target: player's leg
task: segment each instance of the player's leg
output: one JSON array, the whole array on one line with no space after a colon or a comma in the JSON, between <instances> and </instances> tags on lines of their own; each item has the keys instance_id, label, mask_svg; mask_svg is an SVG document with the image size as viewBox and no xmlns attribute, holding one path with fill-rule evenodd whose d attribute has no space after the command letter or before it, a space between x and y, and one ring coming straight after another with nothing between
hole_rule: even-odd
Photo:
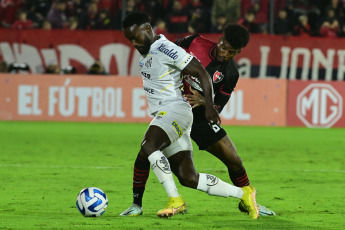
<instances>
[{"instance_id":1,"label":"player's leg","mask_svg":"<svg viewBox=\"0 0 345 230\"><path fill-rule=\"evenodd\" d=\"M141 146L141 150L145 156L147 156L150 163L152 169L156 175L159 181L164 187L169 197L178 197L179 195L171 173L170 165L167 159L163 154L161 150L169 146L171 142L169 137L167 133L163 129L159 127L154 125L150 125L146 133L143 141Z\"/></svg>"},{"instance_id":2,"label":"player's leg","mask_svg":"<svg viewBox=\"0 0 345 230\"><path fill-rule=\"evenodd\" d=\"M244 186L249 185L249 180L242 162L241 158L238 156L237 151L235 146L231 140L227 135L226 131L218 124L211 125L210 127L205 119L199 119L193 122L191 137L198 145L200 150L206 150L215 156L223 162L227 166L230 178L234 185L240 187ZM260 211L260 215L266 216L269 215L274 215L274 212L263 206L258 204ZM248 212L244 204L241 201L239 205L241 211Z\"/></svg>"},{"instance_id":3,"label":"player's leg","mask_svg":"<svg viewBox=\"0 0 345 230\"><path fill-rule=\"evenodd\" d=\"M205 150L215 156L223 162L226 166L228 170L230 178L234 185L240 187L244 186L249 185L249 180L244 167L243 166L241 158L238 156L236 148L224 129L218 124L216 124L209 126L206 119L199 119L193 123L191 135L192 139L198 144L200 150Z\"/></svg>"},{"instance_id":4,"label":"player's leg","mask_svg":"<svg viewBox=\"0 0 345 230\"><path fill-rule=\"evenodd\" d=\"M134 168L133 183L133 195L134 201L132 205L126 210L119 215L124 216L136 216L142 214L141 202L145 184L148 177L147 162L149 162L160 183L162 183L168 195L169 199L174 198L178 199L179 195L171 173L170 167L169 163L167 159L163 154L161 150L169 146L171 142L170 138L166 132L160 127L153 124L155 122L151 122L150 126L146 132L143 140L141 145L141 149L137 157ZM136 191L139 191L139 195L141 195L138 200L136 196ZM136 168L141 166L141 169Z\"/></svg>"},{"instance_id":5,"label":"player's leg","mask_svg":"<svg viewBox=\"0 0 345 230\"><path fill-rule=\"evenodd\" d=\"M139 152L136 159L134 164L133 175L133 185L132 189L133 193L133 202L131 206L120 214L120 216L137 216L142 215L143 211L142 210L142 202L143 196L145 189L146 183L148 179L150 170L150 163L146 157L145 157L141 151L139 151Z\"/></svg>"},{"instance_id":6,"label":"player's leg","mask_svg":"<svg viewBox=\"0 0 345 230\"><path fill-rule=\"evenodd\" d=\"M256 193L255 189L249 186L242 188L231 185L223 181L214 175L202 173L197 173L194 166L192 155L191 151L183 151L169 157L169 159L173 173L177 176L181 184L181 185L199 190L207 193L210 195L225 197L232 197L239 198L245 205L249 211L250 218L257 219L259 215L259 210L256 203L255 197Z\"/></svg>"},{"instance_id":7,"label":"player's leg","mask_svg":"<svg viewBox=\"0 0 345 230\"><path fill-rule=\"evenodd\" d=\"M176 214L181 213L185 206L187 206L185 202L181 198L178 192L171 172L170 165L167 158L163 154L161 150L170 144L170 139L167 133L160 127L156 126L151 123L145 135L145 137L142 143L141 151L146 155L148 155L148 159L151 165L151 168L156 175L159 181L164 187L169 197L169 201L165 208L162 209L157 212L157 216L162 217L169 217ZM175 204L181 204L178 206Z\"/></svg>"},{"instance_id":8,"label":"player's leg","mask_svg":"<svg viewBox=\"0 0 345 230\"><path fill-rule=\"evenodd\" d=\"M137 204L138 206L142 207L142 200L145 189L146 183L148 179L150 170L150 162L143 155L141 151L140 151L137 156L134 166L133 181L133 203Z\"/></svg>"},{"instance_id":9,"label":"player's leg","mask_svg":"<svg viewBox=\"0 0 345 230\"><path fill-rule=\"evenodd\" d=\"M227 166L228 170L229 176L231 180L235 186L242 187L249 186L250 184L246 171L244 167L241 159L237 153L236 148L231 139L226 133L227 132L223 131L225 135L222 137L218 134L212 135L219 138L214 138L215 143L211 144L204 148L219 159ZM259 210L259 214L262 216L271 216L276 214L273 211L262 205L258 204ZM247 207L245 206L243 202L239 202L239 207L240 211L248 213ZM222 130L223 130L220 125L216 125ZM210 131L209 135L211 136L212 134ZM217 130L219 129L214 129Z\"/></svg>"},{"instance_id":10,"label":"player's leg","mask_svg":"<svg viewBox=\"0 0 345 230\"><path fill-rule=\"evenodd\" d=\"M187 204L182 200L177 191L171 172L170 165L166 156L162 152L168 145L173 144L183 135L190 130L193 117L190 105L188 103L181 100L182 101L177 101L168 106L162 107L161 109L151 123L149 127L156 127L162 131L160 132L151 133L149 128L145 136L141 149L145 155L153 149L151 143L158 142L162 142L162 139L166 140L170 140L169 144L159 149L160 151L156 151L148 156L148 160L150 161L152 170L154 171L158 178L165 188L169 197L169 201L166 207L157 212L157 215L161 217L168 217L183 212L187 209Z\"/></svg>"},{"instance_id":11,"label":"player's leg","mask_svg":"<svg viewBox=\"0 0 345 230\"><path fill-rule=\"evenodd\" d=\"M192 154L192 146L190 138L188 134L183 135L180 139L172 144L164 150L164 154L168 157L173 173L177 176L179 180L182 185L202 191L206 192L211 195L226 197L232 196L233 197L239 198L243 201L250 211L250 216L255 219L259 216L257 215L258 209L256 205L255 196L255 191L252 187L251 190L246 189L242 189L224 182L215 176L208 174L202 173L198 173L195 169Z\"/></svg>"},{"instance_id":12,"label":"player's leg","mask_svg":"<svg viewBox=\"0 0 345 230\"><path fill-rule=\"evenodd\" d=\"M225 164L228 169L229 176L234 185L240 187L248 186L250 184L246 171L244 167L241 159L237 153L237 151L235 146L232 141L228 135L225 135L223 138L211 145L206 148L206 152L207 151L219 159Z\"/></svg>"},{"instance_id":13,"label":"player's leg","mask_svg":"<svg viewBox=\"0 0 345 230\"><path fill-rule=\"evenodd\" d=\"M243 191L238 187L234 186L222 181L222 180L215 176L210 174L200 173L197 172L194 166L192 155L191 151L181 151L168 158L170 162L172 171L179 180L181 185L192 188L200 190L206 192L210 195L214 195L216 196L241 198L243 195Z\"/></svg>"},{"instance_id":14,"label":"player's leg","mask_svg":"<svg viewBox=\"0 0 345 230\"><path fill-rule=\"evenodd\" d=\"M188 150L184 151L181 151L169 157L168 159L170 163L171 167L171 169L174 174L178 179L181 185L187 187L195 189L197 189L199 179L199 175L196 170L194 164L192 157L192 152Z\"/></svg>"},{"instance_id":15,"label":"player's leg","mask_svg":"<svg viewBox=\"0 0 345 230\"><path fill-rule=\"evenodd\" d=\"M215 195L227 197L231 196L234 197L241 198L243 194L241 189L224 182L215 176L209 174L199 173L195 170L192 154L192 145L189 133L187 133L179 139L164 150L164 155L168 157L172 170L179 180L181 185L192 188L207 192L211 195Z\"/></svg>"}]
</instances>

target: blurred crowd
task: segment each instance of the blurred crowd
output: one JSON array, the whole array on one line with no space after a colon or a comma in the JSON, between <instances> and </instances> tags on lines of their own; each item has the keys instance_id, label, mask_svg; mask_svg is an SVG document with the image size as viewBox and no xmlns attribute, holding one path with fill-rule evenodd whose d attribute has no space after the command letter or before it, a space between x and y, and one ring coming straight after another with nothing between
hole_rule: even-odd
<instances>
[{"instance_id":1,"label":"blurred crowd","mask_svg":"<svg viewBox=\"0 0 345 230\"><path fill-rule=\"evenodd\" d=\"M0 15L1 27L7 28L20 29L38 28L47 30L56 29L79 30L120 30L123 12L127 15L135 11L143 11L150 14L156 33L220 33L227 22L236 22L246 26L251 33L267 33L281 35L339 37L345 37L345 0L274 0L274 12L270 12L270 0L150 0L126 0L124 11L122 7L122 0L0 0ZM269 21L272 14L273 20Z\"/></svg>"},{"instance_id":2,"label":"blurred crowd","mask_svg":"<svg viewBox=\"0 0 345 230\"><path fill-rule=\"evenodd\" d=\"M273 0L274 6L270 5L271 0L140 0L126 0L123 10L122 0L0 0L0 27L16 29L37 29L50 30L54 29L67 30L121 30L121 22L123 17L135 11L143 11L150 15L154 29L157 34L172 33L221 33L224 25L229 22L241 24L247 28L250 33L273 34L287 36L314 36L335 38L336 37L345 37L345 0ZM31 73L29 65L18 63L7 64L3 60L0 64L0 73ZM73 74L77 71L71 66L61 67L54 65L46 66L45 74ZM102 64L98 60L87 70L86 74L107 75Z\"/></svg>"}]
</instances>

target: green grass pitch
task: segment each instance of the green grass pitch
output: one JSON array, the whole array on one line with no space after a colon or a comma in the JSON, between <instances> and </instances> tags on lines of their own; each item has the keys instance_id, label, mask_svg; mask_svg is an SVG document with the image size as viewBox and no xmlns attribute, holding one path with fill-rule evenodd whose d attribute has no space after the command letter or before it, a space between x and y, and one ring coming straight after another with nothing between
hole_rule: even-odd
<instances>
[{"instance_id":1,"label":"green grass pitch","mask_svg":"<svg viewBox=\"0 0 345 230\"><path fill-rule=\"evenodd\" d=\"M0 229L225 229L345 229L345 129L322 129L267 127L248 127L224 126L237 147L238 153L242 158L251 182L258 189L257 202L276 211L277 217L261 217L257 220L252 220L246 215L239 212L237 208L238 200L233 198L219 198L181 186L176 182L180 193L189 205L189 213L166 219L158 219L155 212L165 206L167 199L164 189L151 171L144 197L144 214L139 217L120 217L119 213L128 208L132 201L132 173L134 161L147 125L143 124L32 122L0 122ZM96 186L105 191L109 200L109 206L104 215L98 218L85 218L78 211L75 204L77 195L81 189L90 186ZM200 151L195 147L194 155L195 165L198 171L216 175L225 181L230 182L223 164L208 153Z\"/></svg>"}]
</instances>

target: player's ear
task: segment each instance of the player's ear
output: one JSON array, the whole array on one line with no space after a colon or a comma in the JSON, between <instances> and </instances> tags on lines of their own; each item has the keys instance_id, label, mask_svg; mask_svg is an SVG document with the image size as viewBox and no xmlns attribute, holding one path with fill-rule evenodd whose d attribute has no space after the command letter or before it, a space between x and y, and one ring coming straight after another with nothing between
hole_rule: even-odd
<instances>
[{"instance_id":1,"label":"player's ear","mask_svg":"<svg viewBox=\"0 0 345 230\"><path fill-rule=\"evenodd\" d=\"M150 24L147 24L145 27L146 32L149 33L151 32L152 28Z\"/></svg>"}]
</instances>

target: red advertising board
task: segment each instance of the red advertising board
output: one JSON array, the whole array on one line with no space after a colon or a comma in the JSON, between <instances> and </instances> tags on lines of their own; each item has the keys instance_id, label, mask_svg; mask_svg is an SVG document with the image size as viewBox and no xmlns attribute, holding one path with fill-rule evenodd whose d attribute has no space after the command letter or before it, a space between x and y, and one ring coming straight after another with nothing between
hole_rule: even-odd
<instances>
[{"instance_id":1,"label":"red advertising board","mask_svg":"<svg viewBox=\"0 0 345 230\"><path fill-rule=\"evenodd\" d=\"M344 105L345 95L345 82L308 81L294 81L289 81L288 86L288 99L287 126L305 126L315 128L345 127Z\"/></svg>"},{"instance_id":2,"label":"red advertising board","mask_svg":"<svg viewBox=\"0 0 345 230\"><path fill-rule=\"evenodd\" d=\"M148 113L148 109L142 85L142 80L138 77L113 77L78 75L19 75L1 74L0 79L0 120L38 120L61 121L119 122L149 122L152 118ZM281 126L286 126L286 97L287 85L286 80L266 79L240 79L230 101L223 110L221 115L223 124L244 125Z\"/></svg>"},{"instance_id":3,"label":"red advertising board","mask_svg":"<svg viewBox=\"0 0 345 230\"><path fill-rule=\"evenodd\" d=\"M32 73L43 73L45 68L51 64L57 64L63 67L70 65L75 66L79 74L84 74L89 67L98 59L102 62L106 71L112 75L130 76L139 76L138 66L139 54L125 38L121 31L81 31L53 30L49 31L41 30L22 30L0 29L1 40L0 45L0 60L4 60L8 63L16 62L27 63L30 67ZM310 38L290 36L286 37L271 35L252 35L247 47L235 58L239 65L239 71L242 77L249 77L291 79L308 79L345 80L345 43L343 38ZM204 34L206 38L217 42L220 34ZM174 41L183 35L166 34L167 38Z\"/></svg>"}]
</instances>

